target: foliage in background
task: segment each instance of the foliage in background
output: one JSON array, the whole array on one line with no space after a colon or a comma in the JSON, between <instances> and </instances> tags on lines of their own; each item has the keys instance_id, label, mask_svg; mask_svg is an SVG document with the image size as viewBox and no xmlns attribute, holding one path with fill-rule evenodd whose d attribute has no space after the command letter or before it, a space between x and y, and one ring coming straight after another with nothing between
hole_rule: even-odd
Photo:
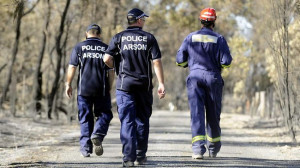
<instances>
[{"instance_id":1,"label":"foliage in background","mask_svg":"<svg viewBox=\"0 0 300 168\"><path fill-rule=\"evenodd\" d=\"M19 50L14 64L12 77L13 82L7 96L3 103L3 113L9 115L9 110L15 104L16 115L24 115L46 117L49 109L53 108L54 116L58 119L60 114L64 114L70 120L76 118L76 96L69 100L64 96L64 79L70 53L76 43L85 39L85 28L92 23L98 23L103 29L102 40L108 44L113 35L127 28L126 16L129 9L136 7L140 8L151 16L147 18L144 30L154 34L158 41L162 54L162 60L164 67L167 96L162 100L154 99L154 109L168 109L173 106L177 110L188 110L188 105L186 92L185 79L188 74L188 69L183 69L175 66L175 59L177 51L183 40L189 33L201 29L198 18L201 10L206 7L212 7L216 9L218 17L216 23L215 31L223 35L229 43L230 50L233 57L232 67L222 72L225 82L224 97L228 97L232 100L222 106L232 106L230 112L248 113L259 109L255 102L263 98L257 98L257 93L266 93L266 101L274 103L269 110L270 116L277 117L284 116L276 114L288 104L280 102L273 94L273 89L281 85L285 74L281 70L282 63L275 58L276 54L275 49L281 48L278 40L283 38L277 33L282 27L278 26L282 22L271 10L280 2L291 2L295 6L289 11L292 16L292 23L288 26L289 40L289 70L288 68L290 92L294 96L290 102L290 107L295 108L293 114L299 115L297 99L299 91L299 43L299 0L262 1L258 0L157 0L153 1L129 0L89 0L71 1L65 20L61 39L62 61L58 61L59 55L56 51L56 41L63 12L67 1L55 0L49 0L49 8L46 0L42 0L29 14L22 18L21 33L19 40ZM8 63L11 60L15 36L16 21L14 17L14 12L17 6L15 2L24 2L24 11L30 10L37 0L1 0L0 5L0 45L1 49L0 58L0 96L2 97L9 69ZM38 66L43 45L42 40L45 39L45 48L40 67L41 77L41 95L37 101L42 106L38 112L35 105L35 91L40 90L36 86ZM49 95L53 86L53 81L59 72L60 77L53 105L47 105L49 101ZM49 10L51 15L47 29L45 23ZM154 76L154 93L156 93L156 80ZM297 125L299 118L295 117L293 124ZM58 64L62 66L55 73L55 69ZM73 83L75 91L76 78ZM274 108L281 105L281 108Z\"/></svg>"}]
</instances>

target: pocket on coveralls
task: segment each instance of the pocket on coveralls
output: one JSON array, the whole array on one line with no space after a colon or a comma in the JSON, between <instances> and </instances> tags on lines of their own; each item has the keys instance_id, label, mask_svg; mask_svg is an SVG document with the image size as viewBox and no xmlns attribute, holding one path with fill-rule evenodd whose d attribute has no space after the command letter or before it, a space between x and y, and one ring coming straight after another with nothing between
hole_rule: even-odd
<instances>
[{"instance_id":1,"label":"pocket on coveralls","mask_svg":"<svg viewBox=\"0 0 300 168\"><path fill-rule=\"evenodd\" d=\"M186 82L187 89L188 88L193 88L193 86L192 81L190 77L187 77Z\"/></svg>"},{"instance_id":2,"label":"pocket on coveralls","mask_svg":"<svg viewBox=\"0 0 300 168\"><path fill-rule=\"evenodd\" d=\"M223 86L224 85L224 81L222 77L220 76L222 75L217 74L219 75L214 75L213 82L214 83L218 85L219 86Z\"/></svg>"},{"instance_id":3,"label":"pocket on coveralls","mask_svg":"<svg viewBox=\"0 0 300 168\"><path fill-rule=\"evenodd\" d=\"M119 104L123 104L123 100L122 97L124 96L116 96L117 106Z\"/></svg>"}]
</instances>

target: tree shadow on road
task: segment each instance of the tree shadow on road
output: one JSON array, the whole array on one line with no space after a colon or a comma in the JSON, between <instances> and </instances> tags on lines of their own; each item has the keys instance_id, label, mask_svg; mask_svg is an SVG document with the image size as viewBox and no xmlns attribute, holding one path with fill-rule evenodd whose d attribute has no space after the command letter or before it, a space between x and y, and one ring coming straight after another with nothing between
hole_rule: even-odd
<instances>
[{"instance_id":1,"label":"tree shadow on road","mask_svg":"<svg viewBox=\"0 0 300 168\"><path fill-rule=\"evenodd\" d=\"M194 160L190 157L186 156L149 156L146 165L136 166L137 167L157 167L155 168L162 167L262 167L266 168L283 167L300 167L300 160L289 160L291 161L283 160L257 159L253 158L231 157L206 158L202 160ZM118 161L110 161L113 159L107 159L107 161L95 162L44 162L22 163L13 163L8 166L10 167L40 167L38 166L47 167L97 167L101 168L114 167L122 167L121 162L121 158L118 158Z\"/></svg>"},{"instance_id":2,"label":"tree shadow on road","mask_svg":"<svg viewBox=\"0 0 300 168\"><path fill-rule=\"evenodd\" d=\"M276 147L279 146L286 146L284 145L291 146L297 146L296 144L289 142L250 142L248 141L244 142L226 141L222 141L222 144L228 146L241 146L245 147L248 146L246 147L257 146L263 146L261 147L272 146Z\"/></svg>"},{"instance_id":3,"label":"tree shadow on road","mask_svg":"<svg viewBox=\"0 0 300 168\"><path fill-rule=\"evenodd\" d=\"M250 158L232 157L206 158L202 160L194 160L190 157L186 156L171 156L173 157L165 156L154 156L150 157L147 158L149 158L147 164L142 167L273 167L300 167L300 160L286 161L288 160L279 160L259 159Z\"/></svg>"}]
</instances>

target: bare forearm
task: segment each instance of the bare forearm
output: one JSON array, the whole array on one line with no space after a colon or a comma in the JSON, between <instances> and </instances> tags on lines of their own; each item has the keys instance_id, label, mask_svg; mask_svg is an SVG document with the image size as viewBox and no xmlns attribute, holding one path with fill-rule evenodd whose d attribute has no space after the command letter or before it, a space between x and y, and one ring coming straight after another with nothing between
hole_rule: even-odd
<instances>
[{"instance_id":1,"label":"bare forearm","mask_svg":"<svg viewBox=\"0 0 300 168\"><path fill-rule=\"evenodd\" d=\"M108 54L105 54L103 60L106 65L111 68L115 67L114 66L114 61L112 56Z\"/></svg>"},{"instance_id":2,"label":"bare forearm","mask_svg":"<svg viewBox=\"0 0 300 168\"><path fill-rule=\"evenodd\" d=\"M66 93L65 91L67 97L70 98L71 98L72 94L72 88L71 84L75 74L76 70L76 66L70 65L69 65L67 73L67 77L65 85L66 89Z\"/></svg>"},{"instance_id":3,"label":"bare forearm","mask_svg":"<svg viewBox=\"0 0 300 168\"><path fill-rule=\"evenodd\" d=\"M76 71L76 67L71 65L70 64L68 68L67 75L66 84L71 85L73 79Z\"/></svg>"},{"instance_id":4,"label":"bare forearm","mask_svg":"<svg viewBox=\"0 0 300 168\"><path fill-rule=\"evenodd\" d=\"M110 90L111 90L113 85L114 79L114 70L109 70L108 73L109 82Z\"/></svg>"},{"instance_id":5,"label":"bare forearm","mask_svg":"<svg viewBox=\"0 0 300 168\"><path fill-rule=\"evenodd\" d=\"M166 93L165 92L164 81L164 77L162 63L160 59L155 60L153 62L154 70L156 74L159 84L158 86L157 93L159 97L159 99L160 99L164 98Z\"/></svg>"},{"instance_id":6,"label":"bare forearm","mask_svg":"<svg viewBox=\"0 0 300 168\"><path fill-rule=\"evenodd\" d=\"M158 60L154 60L153 63L155 73L157 77L158 81L160 84L164 84L164 77L162 63L160 59Z\"/></svg>"}]
</instances>

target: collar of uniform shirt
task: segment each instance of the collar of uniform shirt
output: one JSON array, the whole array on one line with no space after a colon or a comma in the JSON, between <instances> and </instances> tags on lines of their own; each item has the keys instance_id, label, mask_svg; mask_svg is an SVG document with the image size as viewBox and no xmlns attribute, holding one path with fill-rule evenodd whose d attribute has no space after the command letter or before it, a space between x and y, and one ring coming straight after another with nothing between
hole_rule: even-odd
<instances>
[{"instance_id":1,"label":"collar of uniform shirt","mask_svg":"<svg viewBox=\"0 0 300 168\"><path fill-rule=\"evenodd\" d=\"M126 29L142 29L142 27L136 26L130 26Z\"/></svg>"},{"instance_id":2,"label":"collar of uniform shirt","mask_svg":"<svg viewBox=\"0 0 300 168\"><path fill-rule=\"evenodd\" d=\"M86 39L100 39L97 37L89 37Z\"/></svg>"}]
</instances>

